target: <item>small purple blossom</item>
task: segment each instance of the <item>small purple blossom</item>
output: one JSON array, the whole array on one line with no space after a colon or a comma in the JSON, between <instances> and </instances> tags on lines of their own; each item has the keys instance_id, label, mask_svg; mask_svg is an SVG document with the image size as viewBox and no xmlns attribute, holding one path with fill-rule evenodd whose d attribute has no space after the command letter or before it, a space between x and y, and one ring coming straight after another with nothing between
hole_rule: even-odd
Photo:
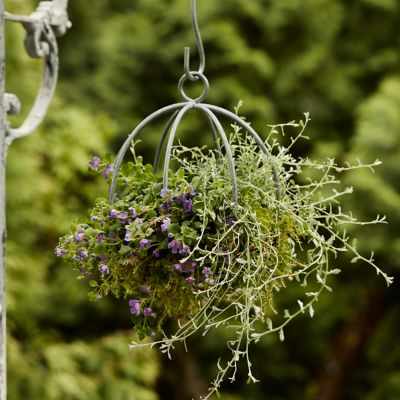
<instances>
[{"instance_id":1,"label":"small purple blossom","mask_svg":"<svg viewBox=\"0 0 400 400\"><path fill-rule=\"evenodd\" d=\"M104 176L105 179L108 180L109 176L113 174L114 170L114 165L112 164L108 164L110 165L107 165L105 169L102 172Z\"/></svg>"},{"instance_id":2,"label":"small purple blossom","mask_svg":"<svg viewBox=\"0 0 400 400\"><path fill-rule=\"evenodd\" d=\"M216 283L215 282L213 279L207 278L205 279L205 283L206 283L211 286L212 286Z\"/></svg>"},{"instance_id":3,"label":"small purple blossom","mask_svg":"<svg viewBox=\"0 0 400 400\"><path fill-rule=\"evenodd\" d=\"M151 242L151 241L145 238L144 238L139 241L139 246L142 250L143 249L146 247L150 246Z\"/></svg>"},{"instance_id":4,"label":"small purple blossom","mask_svg":"<svg viewBox=\"0 0 400 400\"><path fill-rule=\"evenodd\" d=\"M131 299L130 301L129 299L130 312L132 315L139 316L140 314L140 301L135 299Z\"/></svg>"},{"instance_id":5,"label":"small purple blossom","mask_svg":"<svg viewBox=\"0 0 400 400\"><path fill-rule=\"evenodd\" d=\"M163 198L168 196L172 193L171 190L164 188L163 187L160 191L160 197Z\"/></svg>"},{"instance_id":6,"label":"small purple blossom","mask_svg":"<svg viewBox=\"0 0 400 400\"><path fill-rule=\"evenodd\" d=\"M236 220L235 221L234 217L230 216L232 217L225 218L227 219L225 221L226 225L231 226L233 226L235 224Z\"/></svg>"},{"instance_id":7,"label":"small purple blossom","mask_svg":"<svg viewBox=\"0 0 400 400\"><path fill-rule=\"evenodd\" d=\"M150 307L146 307L145 309L144 307L143 313L145 317L155 317L155 315L151 308Z\"/></svg>"},{"instance_id":8,"label":"small purple blossom","mask_svg":"<svg viewBox=\"0 0 400 400\"><path fill-rule=\"evenodd\" d=\"M208 278L213 275L213 271L212 270L210 267L204 267L202 271L203 276L206 278Z\"/></svg>"},{"instance_id":9,"label":"small purple blossom","mask_svg":"<svg viewBox=\"0 0 400 400\"><path fill-rule=\"evenodd\" d=\"M189 285L193 285L196 281L197 280L193 277L189 277L185 279L186 284Z\"/></svg>"},{"instance_id":10,"label":"small purple blossom","mask_svg":"<svg viewBox=\"0 0 400 400\"><path fill-rule=\"evenodd\" d=\"M127 229L124 239L127 243L128 242L132 241L132 232L128 230Z\"/></svg>"},{"instance_id":11,"label":"small purple blossom","mask_svg":"<svg viewBox=\"0 0 400 400\"><path fill-rule=\"evenodd\" d=\"M108 266L104 264L101 264L99 267L100 272L104 275L109 275L110 272Z\"/></svg>"},{"instance_id":12,"label":"small purple blossom","mask_svg":"<svg viewBox=\"0 0 400 400\"><path fill-rule=\"evenodd\" d=\"M55 253L56 256L59 257L60 257L66 254L68 252L64 249L60 248L56 248Z\"/></svg>"},{"instance_id":13,"label":"small purple blossom","mask_svg":"<svg viewBox=\"0 0 400 400\"><path fill-rule=\"evenodd\" d=\"M85 239L85 231L83 230L77 230L79 231L75 234L75 238L77 242L82 243Z\"/></svg>"},{"instance_id":14,"label":"small purple blossom","mask_svg":"<svg viewBox=\"0 0 400 400\"><path fill-rule=\"evenodd\" d=\"M99 243L103 243L105 238L105 233L101 232L97 235L96 241Z\"/></svg>"},{"instance_id":15,"label":"small purple blossom","mask_svg":"<svg viewBox=\"0 0 400 400\"><path fill-rule=\"evenodd\" d=\"M175 263L174 266L175 271L182 273L183 272L182 267L183 266L179 263Z\"/></svg>"},{"instance_id":16,"label":"small purple blossom","mask_svg":"<svg viewBox=\"0 0 400 400\"><path fill-rule=\"evenodd\" d=\"M174 198L176 202L182 202L182 203L186 201L187 199L187 198L185 194L181 194L176 196L174 197L176 198Z\"/></svg>"},{"instance_id":17,"label":"small purple blossom","mask_svg":"<svg viewBox=\"0 0 400 400\"><path fill-rule=\"evenodd\" d=\"M152 254L153 256L153 257L157 258L161 255L160 254L158 250L154 250Z\"/></svg>"},{"instance_id":18,"label":"small purple blossom","mask_svg":"<svg viewBox=\"0 0 400 400\"><path fill-rule=\"evenodd\" d=\"M160 205L160 209L164 211L165 212L167 212L169 209L172 202L172 199L170 198L168 198L165 202Z\"/></svg>"},{"instance_id":19,"label":"small purple blossom","mask_svg":"<svg viewBox=\"0 0 400 400\"><path fill-rule=\"evenodd\" d=\"M116 217L118 219L122 221L126 221L128 217L128 213L126 212L117 212Z\"/></svg>"},{"instance_id":20,"label":"small purple blossom","mask_svg":"<svg viewBox=\"0 0 400 400\"><path fill-rule=\"evenodd\" d=\"M97 216L93 215L92 217L91 215L91 220L95 222L101 221L99 220L101 219Z\"/></svg>"},{"instance_id":21,"label":"small purple blossom","mask_svg":"<svg viewBox=\"0 0 400 400\"><path fill-rule=\"evenodd\" d=\"M87 258L88 258L88 252L86 251L81 251L80 254L80 258L83 260Z\"/></svg>"},{"instance_id":22,"label":"small purple blossom","mask_svg":"<svg viewBox=\"0 0 400 400\"><path fill-rule=\"evenodd\" d=\"M185 212L192 212L193 208L193 205L191 200L187 199L186 198L183 202L183 207Z\"/></svg>"},{"instance_id":23,"label":"small purple blossom","mask_svg":"<svg viewBox=\"0 0 400 400\"><path fill-rule=\"evenodd\" d=\"M117 210L113 209L109 212L111 213L108 215L112 218L116 218L119 213Z\"/></svg>"},{"instance_id":24,"label":"small purple blossom","mask_svg":"<svg viewBox=\"0 0 400 400\"><path fill-rule=\"evenodd\" d=\"M192 197L197 195L196 189L195 189L192 185L189 193Z\"/></svg>"},{"instance_id":25,"label":"small purple blossom","mask_svg":"<svg viewBox=\"0 0 400 400\"><path fill-rule=\"evenodd\" d=\"M155 332L151 332L149 336L150 336L150 338L154 339L156 337L156 333Z\"/></svg>"},{"instance_id":26,"label":"small purple blossom","mask_svg":"<svg viewBox=\"0 0 400 400\"><path fill-rule=\"evenodd\" d=\"M101 261L106 262L108 261L108 258L103 254L101 254L98 256Z\"/></svg>"},{"instance_id":27,"label":"small purple blossom","mask_svg":"<svg viewBox=\"0 0 400 400\"><path fill-rule=\"evenodd\" d=\"M135 208L131 207L129 207L128 210L131 214L132 218L136 218L137 215L136 212Z\"/></svg>"},{"instance_id":28,"label":"small purple blossom","mask_svg":"<svg viewBox=\"0 0 400 400\"><path fill-rule=\"evenodd\" d=\"M182 244L180 240L175 240L175 239L168 243L168 249L170 249L172 253L173 254L177 254L182 248Z\"/></svg>"},{"instance_id":29,"label":"small purple blossom","mask_svg":"<svg viewBox=\"0 0 400 400\"><path fill-rule=\"evenodd\" d=\"M179 254L186 255L188 255L190 253L190 249L188 245L183 245L183 247L179 250Z\"/></svg>"},{"instance_id":30,"label":"small purple blossom","mask_svg":"<svg viewBox=\"0 0 400 400\"><path fill-rule=\"evenodd\" d=\"M189 273L194 272L195 268L197 265L197 263L191 260L187 260L187 261L183 263L182 267L182 271L186 273Z\"/></svg>"},{"instance_id":31,"label":"small purple blossom","mask_svg":"<svg viewBox=\"0 0 400 400\"><path fill-rule=\"evenodd\" d=\"M168 233L168 238L170 238L170 239L174 237L174 234L171 232Z\"/></svg>"},{"instance_id":32,"label":"small purple blossom","mask_svg":"<svg viewBox=\"0 0 400 400\"><path fill-rule=\"evenodd\" d=\"M167 231L169 226L170 226L171 222L171 219L167 217L168 218L163 219L161 226L161 231L163 232Z\"/></svg>"},{"instance_id":33,"label":"small purple blossom","mask_svg":"<svg viewBox=\"0 0 400 400\"><path fill-rule=\"evenodd\" d=\"M99 166L100 168L100 163L101 161L99 157L97 156L93 156L93 157L89 162L89 167L93 170L98 170Z\"/></svg>"}]
</instances>

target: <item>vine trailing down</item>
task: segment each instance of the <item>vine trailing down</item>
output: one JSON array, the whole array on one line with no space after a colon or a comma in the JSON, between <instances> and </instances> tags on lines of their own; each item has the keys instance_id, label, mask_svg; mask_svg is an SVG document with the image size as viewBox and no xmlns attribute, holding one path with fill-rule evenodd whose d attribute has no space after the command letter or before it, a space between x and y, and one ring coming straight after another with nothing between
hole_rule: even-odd
<instances>
[{"instance_id":1,"label":"vine trailing down","mask_svg":"<svg viewBox=\"0 0 400 400\"><path fill-rule=\"evenodd\" d=\"M217 392L224 379L234 380L238 361L243 358L247 364L249 380L255 383L249 355L249 345L274 332L283 340L285 326L295 317L306 312L313 317L314 305L323 289L331 290L327 284L328 276L341 272L330 267L330 259L340 252L351 253L353 262L361 260L371 265L390 284L392 280L374 264L373 255L365 257L358 252L354 241L350 241L345 229L346 225L384 223L386 218L378 216L374 221L360 222L340 208L341 197L352 192L352 188L338 189L339 182L335 175L356 168L373 168L381 163L338 166L332 158L321 163L305 158L294 158L290 152L292 147L303 135L310 117L305 113L305 120L272 126L267 142L271 157L256 149L254 139L248 137L234 124L230 140L236 168L239 202L232 202L232 188L228 165L220 151L176 146L173 150L173 158L178 166L177 171L170 171L169 188L163 188L161 178L133 152L134 160L123 165L117 181L118 197L112 205L100 199L91 211L89 220L72 224L70 234L61 238L55 253L73 264L80 278L89 280L91 300L99 300L109 295L124 299L141 342L133 342L131 347L156 346L169 355L177 342L183 342L196 332L206 334L210 329L230 328L233 336L226 343L232 354L230 359L218 361L218 372L205 399ZM277 293L294 285L303 287L303 294L291 310L281 310L273 303ZM95 156L89 163L91 169L101 173L110 182L114 167ZM289 126L298 130L289 147L281 146L276 135L284 132ZM168 318L178 318L178 329L172 336L164 332L163 325ZM278 174L279 195L273 177L272 162Z\"/></svg>"}]
</instances>

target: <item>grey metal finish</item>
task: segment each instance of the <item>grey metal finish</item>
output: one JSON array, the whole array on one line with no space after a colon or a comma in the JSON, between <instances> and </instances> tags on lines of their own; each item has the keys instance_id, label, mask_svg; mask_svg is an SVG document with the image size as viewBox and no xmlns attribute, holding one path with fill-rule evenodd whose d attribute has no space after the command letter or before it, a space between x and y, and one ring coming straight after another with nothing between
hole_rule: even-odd
<instances>
[{"instance_id":1,"label":"grey metal finish","mask_svg":"<svg viewBox=\"0 0 400 400\"><path fill-rule=\"evenodd\" d=\"M56 37L64 34L71 25L66 10L67 0L58 0L53 1L44 1L39 4L37 10L29 16L21 16L5 12L5 18L8 20L21 23L26 30L25 47L29 55L34 58L42 58L44 67L42 81L34 104L29 114L21 126L17 128L7 127L7 144L9 144L15 139L32 134L43 120L46 114L55 90L58 76L58 49ZM5 99L9 103L5 105L14 115L19 109L12 104L16 104L16 97L11 97L8 93Z\"/></svg>"},{"instance_id":2,"label":"grey metal finish","mask_svg":"<svg viewBox=\"0 0 400 400\"><path fill-rule=\"evenodd\" d=\"M5 173L7 149L14 139L29 135L34 132L45 116L54 93L58 75L58 50L56 36L63 35L71 25L68 19L67 10L68 0L42 1L30 16L21 16L4 12L4 0L0 0L0 130L0 247L0 400L7 400L6 335L6 276L5 253L6 224L5 211ZM21 23L26 30L25 47L29 55L34 58L41 58L44 62L43 78L35 101L31 111L20 127L12 128L7 121L7 115L19 114L20 108L20 102L14 94L4 93L5 80L4 67L5 52L4 47L4 19Z\"/></svg>"},{"instance_id":3,"label":"grey metal finish","mask_svg":"<svg viewBox=\"0 0 400 400\"><path fill-rule=\"evenodd\" d=\"M6 151L5 134L6 130L5 107L4 101L0 101L0 400L6 400L7 395L6 392L7 387L6 380L7 376L6 359L6 279L5 256L6 217L5 214L5 165ZM4 59L5 55L4 48L4 0L0 0L0 100L4 98L4 88L5 84L4 73Z\"/></svg>"},{"instance_id":4,"label":"grey metal finish","mask_svg":"<svg viewBox=\"0 0 400 400\"><path fill-rule=\"evenodd\" d=\"M121 165L128 149L136 137L145 127L156 119L171 112L173 113L169 119L163 131L156 153L153 166L154 171L158 171L162 150L167 139L168 139L165 152L163 171L163 187L168 189L168 174L173 142L180 123L186 112L192 109L197 109L205 115L209 123L214 141L220 155L222 154L218 139L218 135L223 143L228 165L232 187L232 201L238 203L238 191L235 164L228 139L223 127L216 114L220 115L242 127L246 133L251 134L260 148L268 157L272 170L272 178L276 187L276 197L280 198L280 192L278 178L278 172L266 145L256 131L248 123L232 112L214 105L202 103L207 96L209 89L209 82L204 74L205 64L205 58L204 49L197 20L196 7L196 0L191 0L192 23L200 59L200 64L197 71L190 71L190 50L186 46L184 50L184 73L178 83L178 91L184 102L167 106L154 112L139 124L128 137L122 146L115 161L113 178L109 188L109 202L111 203L116 200L116 189L118 176ZM186 94L183 87L187 80L192 81L201 80L204 86L203 93L198 97L194 99Z\"/></svg>"}]
</instances>

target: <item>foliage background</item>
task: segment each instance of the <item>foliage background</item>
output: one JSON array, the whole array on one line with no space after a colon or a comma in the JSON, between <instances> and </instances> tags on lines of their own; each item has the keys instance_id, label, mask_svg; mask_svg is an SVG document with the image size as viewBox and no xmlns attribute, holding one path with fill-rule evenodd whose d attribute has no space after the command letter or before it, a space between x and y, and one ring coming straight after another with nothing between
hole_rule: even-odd
<instances>
[{"instance_id":1,"label":"foliage background","mask_svg":"<svg viewBox=\"0 0 400 400\"><path fill-rule=\"evenodd\" d=\"M34 136L15 142L9 151L7 198L8 227L7 260L9 355L9 399L116 400L187 399L204 391L213 372L214 354L222 350L219 335L193 340L190 353L177 349L175 358L169 362L155 352L126 352L132 334L127 304L119 302L88 303L84 288L69 268L54 257L53 250L60 235L66 232L72 219L85 213L96 197L106 195L104 182L87 177L87 162L93 154L114 153L132 128L153 110L178 100L176 84L182 72L183 47L194 43L190 22L188 0L107 0L85 1L70 0L69 13L74 26L60 41L61 63L59 87L46 121ZM387 215L390 224L354 231L365 251L374 248L379 266L398 278L400 262L400 27L400 2L392 0L199 0L199 16L207 57L206 73L212 85L208 101L232 110L240 98L246 101L242 112L262 134L267 134L267 125L301 118L303 112L311 112L312 122L308 131L311 140L297 148L298 154L320 157L333 156L341 161L359 158L367 163L379 157L384 163L373 175L360 172L349 174L343 179L357 188L348 205L359 217L372 218L378 213ZM335 261L344 271L332 284L334 292L324 294L313 320L305 316L290 326L283 343L273 336L254 349L255 374L263 380L259 385L246 385L245 378L225 387L222 398L228 400L248 399L393 400L400 398L400 347L397 337L400 324L399 284L397 279L390 289L366 266L340 258ZM18 94L28 112L40 78L40 62L28 59L23 50L23 29L7 21L7 91ZM194 116L184 126L180 135L187 144L199 144L200 121ZM8 11L28 15L38 4L32 0L10 0L5 2ZM143 137L142 153L150 158L160 133L156 126Z\"/></svg>"}]
</instances>

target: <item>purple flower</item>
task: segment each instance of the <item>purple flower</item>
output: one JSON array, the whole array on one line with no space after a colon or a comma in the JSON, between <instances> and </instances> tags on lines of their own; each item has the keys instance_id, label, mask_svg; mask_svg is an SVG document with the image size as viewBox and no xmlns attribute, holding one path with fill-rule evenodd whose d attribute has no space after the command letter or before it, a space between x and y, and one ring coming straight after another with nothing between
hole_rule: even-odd
<instances>
[{"instance_id":1,"label":"purple flower","mask_svg":"<svg viewBox=\"0 0 400 400\"><path fill-rule=\"evenodd\" d=\"M86 259L88 256L88 252L86 251L81 251L80 254L80 258L82 259Z\"/></svg>"},{"instance_id":2,"label":"purple flower","mask_svg":"<svg viewBox=\"0 0 400 400\"><path fill-rule=\"evenodd\" d=\"M114 165L112 164L108 164L110 165L107 165L105 169L102 172L104 176L105 179L108 180L109 176L113 174L114 170Z\"/></svg>"},{"instance_id":3,"label":"purple flower","mask_svg":"<svg viewBox=\"0 0 400 400\"><path fill-rule=\"evenodd\" d=\"M154 250L152 254L154 256L152 257L158 258L160 255L158 250Z\"/></svg>"},{"instance_id":4,"label":"purple flower","mask_svg":"<svg viewBox=\"0 0 400 400\"><path fill-rule=\"evenodd\" d=\"M75 235L75 239L80 243L82 243L85 239L85 231L83 230L78 230L78 231Z\"/></svg>"},{"instance_id":5,"label":"purple flower","mask_svg":"<svg viewBox=\"0 0 400 400\"><path fill-rule=\"evenodd\" d=\"M139 243L140 248L143 249L146 247L150 246L151 242L151 241L145 238L144 238L140 240Z\"/></svg>"},{"instance_id":6,"label":"purple flower","mask_svg":"<svg viewBox=\"0 0 400 400\"><path fill-rule=\"evenodd\" d=\"M110 271L109 273L109 269L107 265L103 264L102 263L99 267L99 269L103 274L104 275L109 275Z\"/></svg>"},{"instance_id":7,"label":"purple flower","mask_svg":"<svg viewBox=\"0 0 400 400\"><path fill-rule=\"evenodd\" d=\"M171 219L167 217L168 218L163 219L161 226L161 231L163 232L167 231L169 226L170 226L171 222Z\"/></svg>"},{"instance_id":8,"label":"purple flower","mask_svg":"<svg viewBox=\"0 0 400 400\"><path fill-rule=\"evenodd\" d=\"M192 185L189 193L192 197L197 195L196 189L195 189Z\"/></svg>"},{"instance_id":9,"label":"purple flower","mask_svg":"<svg viewBox=\"0 0 400 400\"><path fill-rule=\"evenodd\" d=\"M163 187L160 191L160 197L163 198L170 195L171 194L171 190L164 188Z\"/></svg>"},{"instance_id":10,"label":"purple flower","mask_svg":"<svg viewBox=\"0 0 400 400\"><path fill-rule=\"evenodd\" d=\"M99 244L100 243L104 242L105 236L106 235L102 232L98 234L96 240Z\"/></svg>"},{"instance_id":11,"label":"purple flower","mask_svg":"<svg viewBox=\"0 0 400 400\"><path fill-rule=\"evenodd\" d=\"M180 240L175 240L175 239L168 243L168 249L170 249L172 253L173 254L177 254L182 248L182 244Z\"/></svg>"},{"instance_id":12,"label":"purple flower","mask_svg":"<svg viewBox=\"0 0 400 400\"><path fill-rule=\"evenodd\" d=\"M168 198L165 202L160 205L160 209L166 212L169 210L170 206L171 202L172 204L172 199L170 198Z\"/></svg>"},{"instance_id":13,"label":"purple flower","mask_svg":"<svg viewBox=\"0 0 400 400\"><path fill-rule=\"evenodd\" d=\"M156 333L155 332L151 332L149 336L151 337L149 338L153 338L152 339L156 337Z\"/></svg>"},{"instance_id":14,"label":"purple flower","mask_svg":"<svg viewBox=\"0 0 400 400\"><path fill-rule=\"evenodd\" d=\"M136 212L135 208L131 207L129 207L128 210L131 214L132 218L136 218L137 215Z\"/></svg>"},{"instance_id":15,"label":"purple flower","mask_svg":"<svg viewBox=\"0 0 400 400\"><path fill-rule=\"evenodd\" d=\"M183 266L179 263L175 263L174 266L175 271L182 273L183 272L182 267Z\"/></svg>"},{"instance_id":16,"label":"purple flower","mask_svg":"<svg viewBox=\"0 0 400 400\"><path fill-rule=\"evenodd\" d=\"M231 217L226 218L225 223L229 226L233 226L235 224L236 220L235 221L234 217L231 216Z\"/></svg>"},{"instance_id":17,"label":"purple flower","mask_svg":"<svg viewBox=\"0 0 400 400\"><path fill-rule=\"evenodd\" d=\"M151 308L149 307L148 307L144 309L143 312L144 316L147 317L155 317L155 315Z\"/></svg>"},{"instance_id":18,"label":"purple flower","mask_svg":"<svg viewBox=\"0 0 400 400\"><path fill-rule=\"evenodd\" d=\"M111 213L109 214L111 218L116 218L119 213L117 210L113 209L109 212Z\"/></svg>"},{"instance_id":19,"label":"purple flower","mask_svg":"<svg viewBox=\"0 0 400 400\"><path fill-rule=\"evenodd\" d=\"M55 253L56 256L59 257L60 257L66 254L67 251L64 249L60 248L56 248Z\"/></svg>"},{"instance_id":20,"label":"purple flower","mask_svg":"<svg viewBox=\"0 0 400 400\"><path fill-rule=\"evenodd\" d=\"M187 285L193 285L196 281L197 280L193 277L187 277L185 281Z\"/></svg>"},{"instance_id":21,"label":"purple flower","mask_svg":"<svg viewBox=\"0 0 400 400\"><path fill-rule=\"evenodd\" d=\"M183 202L187 200L187 196L186 198L185 194L181 194L176 196L175 197L176 202Z\"/></svg>"},{"instance_id":22,"label":"purple flower","mask_svg":"<svg viewBox=\"0 0 400 400\"><path fill-rule=\"evenodd\" d=\"M108 261L107 257L103 254L100 254L99 257L100 260L104 262L107 262Z\"/></svg>"},{"instance_id":23,"label":"purple flower","mask_svg":"<svg viewBox=\"0 0 400 400\"><path fill-rule=\"evenodd\" d=\"M179 254L186 255L188 255L190 252L190 250L189 246L185 245L183 245L183 247L179 250Z\"/></svg>"},{"instance_id":24,"label":"purple flower","mask_svg":"<svg viewBox=\"0 0 400 400\"><path fill-rule=\"evenodd\" d=\"M128 213L126 212L117 212L116 217L118 219L122 221L126 221L128 217Z\"/></svg>"},{"instance_id":25,"label":"purple flower","mask_svg":"<svg viewBox=\"0 0 400 400\"><path fill-rule=\"evenodd\" d=\"M89 162L89 167L93 170L98 170L98 169L100 166L100 158L97 156L93 156L93 157Z\"/></svg>"},{"instance_id":26,"label":"purple flower","mask_svg":"<svg viewBox=\"0 0 400 400\"><path fill-rule=\"evenodd\" d=\"M183 265L182 267L183 272L188 273L194 272L194 270L197 265L197 263L191 260L187 260Z\"/></svg>"},{"instance_id":27,"label":"purple flower","mask_svg":"<svg viewBox=\"0 0 400 400\"><path fill-rule=\"evenodd\" d=\"M213 279L207 278L205 279L205 283L206 283L211 286L212 286L216 283L215 282Z\"/></svg>"},{"instance_id":28,"label":"purple flower","mask_svg":"<svg viewBox=\"0 0 400 400\"><path fill-rule=\"evenodd\" d=\"M212 269L209 267L204 267L202 271L202 273L205 278L209 278L209 277L214 274L213 273Z\"/></svg>"},{"instance_id":29,"label":"purple flower","mask_svg":"<svg viewBox=\"0 0 400 400\"><path fill-rule=\"evenodd\" d=\"M139 316L140 314L140 301L135 299L131 299L130 301L129 299L130 312L132 315Z\"/></svg>"},{"instance_id":30,"label":"purple flower","mask_svg":"<svg viewBox=\"0 0 400 400\"><path fill-rule=\"evenodd\" d=\"M183 207L186 212L191 212L193 209L193 205L191 200L185 199L183 202Z\"/></svg>"},{"instance_id":31,"label":"purple flower","mask_svg":"<svg viewBox=\"0 0 400 400\"><path fill-rule=\"evenodd\" d=\"M96 222L100 221L99 217L95 216L91 216L91 220L95 222Z\"/></svg>"},{"instance_id":32,"label":"purple flower","mask_svg":"<svg viewBox=\"0 0 400 400\"><path fill-rule=\"evenodd\" d=\"M174 236L174 234L170 232L168 234L168 238L173 238Z\"/></svg>"}]
</instances>

